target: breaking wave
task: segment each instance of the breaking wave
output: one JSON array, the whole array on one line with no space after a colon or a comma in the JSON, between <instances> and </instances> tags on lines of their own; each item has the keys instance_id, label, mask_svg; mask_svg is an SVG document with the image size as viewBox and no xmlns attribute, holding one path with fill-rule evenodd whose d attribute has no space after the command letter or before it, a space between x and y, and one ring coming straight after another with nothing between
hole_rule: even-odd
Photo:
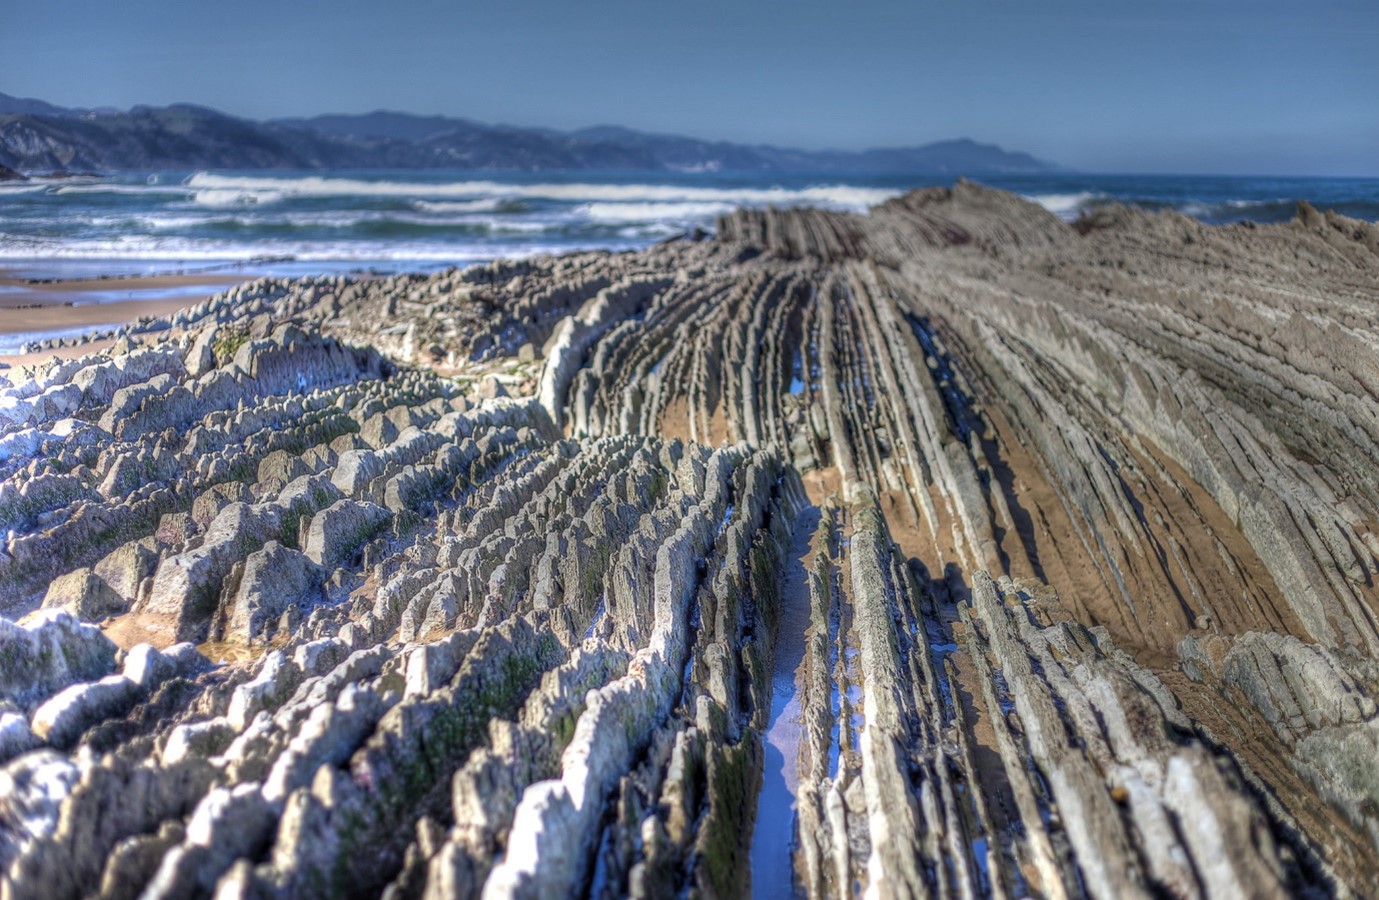
<instances>
[{"instance_id":1,"label":"breaking wave","mask_svg":"<svg viewBox=\"0 0 1379 900\"><path fill-rule=\"evenodd\" d=\"M301 260L457 262L587 249L628 250L698 228L712 231L718 217L738 207L813 206L860 213L910 189L934 183L935 178L888 176L822 179L802 174L512 174L475 176L454 172L318 173L145 173L0 185L0 258L42 260L243 260L277 255ZM1349 179L1266 179L1153 176L1101 176L1062 173L1032 176L991 176L986 183L1019 193L1068 221L1109 203L1128 203L1152 210L1172 209L1211 222L1286 220L1295 215L1295 196L1359 219L1379 220L1379 181Z\"/></svg>"},{"instance_id":2,"label":"breaking wave","mask_svg":"<svg viewBox=\"0 0 1379 900\"><path fill-rule=\"evenodd\" d=\"M1053 214L1066 219L1075 219L1095 202L1100 199L1104 199L1106 195L1089 191L1083 191L1074 193L1061 193L1026 195L1026 198L1037 203Z\"/></svg>"},{"instance_id":3,"label":"breaking wave","mask_svg":"<svg viewBox=\"0 0 1379 900\"><path fill-rule=\"evenodd\" d=\"M185 184L192 189L235 192L244 197L267 195L301 197L421 197L470 198L483 201L507 198L528 198L571 202L592 201L676 203L692 202L743 205L817 205L861 211L899 195L901 190L843 185L826 185L797 188L778 187L708 187L662 184L602 184L590 182L553 182L528 184L481 180L434 183L407 181L378 181L320 176L290 178L229 176L198 172L188 178Z\"/></svg>"}]
</instances>

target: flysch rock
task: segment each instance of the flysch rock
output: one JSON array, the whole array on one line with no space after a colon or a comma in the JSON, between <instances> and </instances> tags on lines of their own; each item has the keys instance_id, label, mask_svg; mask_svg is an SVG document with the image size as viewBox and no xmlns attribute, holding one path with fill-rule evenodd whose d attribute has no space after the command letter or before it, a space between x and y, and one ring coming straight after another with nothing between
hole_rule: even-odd
<instances>
[{"instance_id":1,"label":"flysch rock","mask_svg":"<svg viewBox=\"0 0 1379 900\"><path fill-rule=\"evenodd\" d=\"M1044 898L1370 896L1378 886L1379 800L1378 454L1379 231L1303 205L1292 223L1211 227L1173 214L1104 207L1071 225L1014 196L962 182L894 199L864 215L755 209L723 217L713 238L676 239L636 253L583 253L384 278L258 279L153 324L122 330L109 350L5 372L0 403L0 897L512 897L811 896Z\"/></svg>"},{"instance_id":2,"label":"flysch rock","mask_svg":"<svg viewBox=\"0 0 1379 900\"><path fill-rule=\"evenodd\" d=\"M98 621L106 616L126 611L129 605L105 580L99 577L90 568L81 568L62 576L51 583L44 597L43 604L44 608L58 608L66 610L84 621Z\"/></svg>"},{"instance_id":3,"label":"flysch rock","mask_svg":"<svg viewBox=\"0 0 1379 900\"><path fill-rule=\"evenodd\" d=\"M95 627L81 622L66 611L45 611L23 626L0 618L0 699L28 703L40 700L75 682L102 677L114 668L118 648Z\"/></svg>"}]
</instances>

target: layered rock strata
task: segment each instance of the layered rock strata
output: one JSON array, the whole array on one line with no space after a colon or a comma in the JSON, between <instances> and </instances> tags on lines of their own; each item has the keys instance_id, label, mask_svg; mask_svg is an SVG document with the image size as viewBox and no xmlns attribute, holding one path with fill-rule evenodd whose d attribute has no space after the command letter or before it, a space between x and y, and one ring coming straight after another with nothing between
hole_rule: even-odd
<instances>
[{"instance_id":1,"label":"layered rock strata","mask_svg":"<svg viewBox=\"0 0 1379 900\"><path fill-rule=\"evenodd\" d=\"M107 352L12 373L0 402L0 795L0 863L6 896L741 896L1185 897L1366 895L1379 889L1376 641L1379 231L1305 206L1288 225L1208 227L1176 215L1111 208L1069 225L1016 197L965 184L911 194L861 215L748 210L723 219L714 238L396 278L252 282L166 320L127 329Z\"/></svg>"}]
</instances>

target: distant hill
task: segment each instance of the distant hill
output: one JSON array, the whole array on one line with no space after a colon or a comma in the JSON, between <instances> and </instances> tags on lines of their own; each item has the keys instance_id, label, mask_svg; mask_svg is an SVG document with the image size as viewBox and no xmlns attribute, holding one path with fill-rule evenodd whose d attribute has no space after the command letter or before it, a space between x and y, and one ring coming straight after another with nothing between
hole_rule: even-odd
<instances>
[{"instance_id":1,"label":"distant hill","mask_svg":"<svg viewBox=\"0 0 1379 900\"><path fill-rule=\"evenodd\" d=\"M440 116L424 116L380 110L364 115L322 115L309 118L291 118L270 120L271 124L293 129L313 131L324 134L361 139L388 139L411 142L420 142L450 134L485 130L487 126L469 120Z\"/></svg>"},{"instance_id":2,"label":"distant hill","mask_svg":"<svg viewBox=\"0 0 1379 900\"><path fill-rule=\"evenodd\" d=\"M39 100L13 97L0 92L0 115L35 115L64 117L78 114L82 111L67 109Z\"/></svg>"},{"instance_id":3,"label":"distant hill","mask_svg":"<svg viewBox=\"0 0 1379 900\"><path fill-rule=\"evenodd\" d=\"M603 125L565 133L548 129L481 124L467 119L391 112L255 121L188 104L159 107L137 106L127 111L70 109L0 94L0 165L23 172L148 170L188 168L247 169L446 168L506 171L576 170L798 172L826 174L942 173L965 174L1045 172L1058 168L1026 154L964 139L906 148L873 149L861 152L815 151L709 141Z\"/></svg>"}]
</instances>

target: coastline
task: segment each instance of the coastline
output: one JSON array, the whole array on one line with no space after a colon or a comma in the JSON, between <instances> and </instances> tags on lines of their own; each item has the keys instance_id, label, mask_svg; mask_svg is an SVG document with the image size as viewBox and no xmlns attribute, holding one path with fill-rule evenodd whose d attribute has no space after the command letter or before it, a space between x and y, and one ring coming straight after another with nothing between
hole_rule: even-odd
<instances>
[{"instance_id":1,"label":"coastline","mask_svg":"<svg viewBox=\"0 0 1379 900\"><path fill-rule=\"evenodd\" d=\"M1118 206L1083 230L1015 195L967 184L913 193L861 215L817 210L739 210L711 234L623 254L539 256L424 274L260 279L181 314L119 333L108 355L10 373L0 397L0 510L10 529L0 557L0 611L12 620L0 763L48 831L15 859L17 892L45 894L64 870L83 883L124 865L123 850L91 845L81 810L102 801L113 833L148 834L143 804L107 801L135 764L167 786L166 828L205 819L218 891L302 893L319 883L368 895L411 884L441 895L587 884L598 895L642 879L649 893L826 897L898 886L918 896L944 870L973 894L1152 894L1137 861L1179 854L1181 895L1296 895L1369 884L1374 788L1362 779L1379 689L1372 674L1375 538L1379 493L1337 498L1332 486L1376 484L1375 409L1366 313L1379 303L1379 227L1302 207L1291 223L1241 228ZM192 894L183 842L129 878ZM1126 824L1119 805L1216 833L1277 836L1219 842ZM509 833L505 856L472 824L496 784L508 800L488 823ZM355 811L307 834L295 812L319 790L335 809ZM51 794L30 773L63 764L72 777ZM263 835L254 859L231 866L246 826ZM651 832L654 866L618 852ZM64 754L91 752L90 778ZM432 829L428 808L458 824ZM680 868L708 848L712 864Z\"/></svg>"}]
</instances>

